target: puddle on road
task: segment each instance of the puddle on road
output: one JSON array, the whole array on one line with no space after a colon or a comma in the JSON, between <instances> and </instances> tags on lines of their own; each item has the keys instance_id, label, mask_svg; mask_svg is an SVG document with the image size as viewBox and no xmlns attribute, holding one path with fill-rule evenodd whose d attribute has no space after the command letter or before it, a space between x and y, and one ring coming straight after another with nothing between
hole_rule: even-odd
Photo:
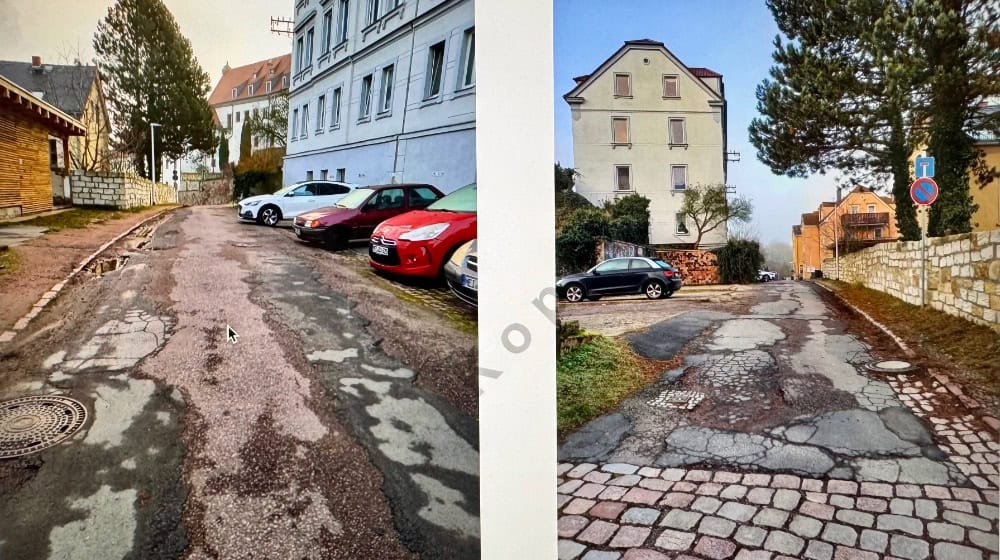
<instances>
[{"instance_id":1,"label":"puddle on road","mask_svg":"<svg viewBox=\"0 0 1000 560\"><path fill-rule=\"evenodd\" d=\"M127 263L130 257L129 255L120 255L122 256L101 258L96 260L86 267L87 271L99 277L107 273L124 267Z\"/></svg>"}]
</instances>

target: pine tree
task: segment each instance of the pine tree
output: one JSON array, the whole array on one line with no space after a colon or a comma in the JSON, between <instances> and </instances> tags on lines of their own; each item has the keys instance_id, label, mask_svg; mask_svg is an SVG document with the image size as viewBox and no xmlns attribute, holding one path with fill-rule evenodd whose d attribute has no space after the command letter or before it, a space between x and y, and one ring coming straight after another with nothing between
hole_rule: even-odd
<instances>
[{"instance_id":1,"label":"pine tree","mask_svg":"<svg viewBox=\"0 0 1000 560\"><path fill-rule=\"evenodd\" d=\"M251 132L251 127L248 125L244 125L241 130L240 147L240 161L248 160L252 155Z\"/></svg>"},{"instance_id":2,"label":"pine tree","mask_svg":"<svg viewBox=\"0 0 1000 560\"><path fill-rule=\"evenodd\" d=\"M93 40L98 65L105 79L110 114L116 129L114 138L117 150L133 155L138 171L147 177L150 152L150 122L163 125L156 131L157 154L176 159L194 150L212 150L215 146L215 136L207 95L210 87L208 75L198 64L189 41L181 33L176 21L161 0L118 0L108 11L106 18L99 23Z\"/></svg>"},{"instance_id":3,"label":"pine tree","mask_svg":"<svg viewBox=\"0 0 1000 560\"><path fill-rule=\"evenodd\" d=\"M221 171L226 172L228 169L230 164L229 159L229 141L227 135L224 131L220 131L218 135L218 155L219 167Z\"/></svg>"}]
</instances>

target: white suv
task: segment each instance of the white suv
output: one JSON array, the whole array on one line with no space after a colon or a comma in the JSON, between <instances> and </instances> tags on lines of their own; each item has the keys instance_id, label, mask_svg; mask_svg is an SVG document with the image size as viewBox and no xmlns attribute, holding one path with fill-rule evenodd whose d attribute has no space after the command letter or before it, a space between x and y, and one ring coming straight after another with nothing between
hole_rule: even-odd
<instances>
[{"instance_id":1,"label":"white suv","mask_svg":"<svg viewBox=\"0 0 1000 560\"><path fill-rule=\"evenodd\" d=\"M769 282L775 280L777 276L777 273L773 271L759 270L759 281L764 282Z\"/></svg>"},{"instance_id":2,"label":"white suv","mask_svg":"<svg viewBox=\"0 0 1000 560\"><path fill-rule=\"evenodd\" d=\"M254 220L258 223L274 227L283 219L291 219L302 213L335 204L347 194L354 190L359 185L340 182L319 180L296 183L283 188L272 194L248 197L238 202L238 218L248 220Z\"/></svg>"}]
</instances>

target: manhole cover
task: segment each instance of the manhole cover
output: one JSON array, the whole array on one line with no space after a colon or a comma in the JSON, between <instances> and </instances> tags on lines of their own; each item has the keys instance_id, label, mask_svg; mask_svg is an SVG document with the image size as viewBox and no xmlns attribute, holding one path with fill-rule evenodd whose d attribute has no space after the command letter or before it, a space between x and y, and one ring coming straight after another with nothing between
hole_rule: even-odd
<instances>
[{"instance_id":1,"label":"manhole cover","mask_svg":"<svg viewBox=\"0 0 1000 560\"><path fill-rule=\"evenodd\" d=\"M656 397L648 402L649 405L660 408L669 408L683 410L693 410L706 396L702 393L692 391L670 390L661 393Z\"/></svg>"},{"instance_id":2,"label":"manhole cover","mask_svg":"<svg viewBox=\"0 0 1000 560\"><path fill-rule=\"evenodd\" d=\"M917 367L910 363L905 361L895 360L885 360L887 361L871 362L864 366L869 370L884 373L892 373L896 374L909 372L917 369Z\"/></svg>"},{"instance_id":3,"label":"manhole cover","mask_svg":"<svg viewBox=\"0 0 1000 560\"><path fill-rule=\"evenodd\" d=\"M6 401L0 401L0 459L9 458L30 454L53 446L69 437L82 427L87 417L87 411L80 402L66 397L51 395L53 396L29 396Z\"/></svg>"}]
</instances>

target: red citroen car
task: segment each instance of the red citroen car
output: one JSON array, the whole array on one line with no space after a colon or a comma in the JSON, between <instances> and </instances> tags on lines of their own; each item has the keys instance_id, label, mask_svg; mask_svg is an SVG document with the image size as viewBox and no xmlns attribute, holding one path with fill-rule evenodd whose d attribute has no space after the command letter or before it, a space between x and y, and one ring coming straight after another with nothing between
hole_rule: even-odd
<instances>
[{"instance_id":1,"label":"red citroen car","mask_svg":"<svg viewBox=\"0 0 1000 560\"><path fill-rule=\"evenodd\" d=\"M300 240L319 243L325 243L334 247L345 247L350 240L368 240L377 226L385 220L413 210L425 208L444 196L436 187L426 184L389 184L357 188L334 205L313 210L297 216L293 223L294 232Z\"/></svg>"},{"instance_id":2,"label":"red citroen car","mask_svg":"<svg viewBox=\"0 0 1000 560\"><path fill-rule=\"evenodd\" d=\"M375 230L370 241L369 249L370 265L377 269L403 275L427 277L437 277L442 275L444 266L453 251L463 244L477 237L476 183L472 183L453 192L422 210L412 211L384 221Z\"/></svg>"}]
</instances>

